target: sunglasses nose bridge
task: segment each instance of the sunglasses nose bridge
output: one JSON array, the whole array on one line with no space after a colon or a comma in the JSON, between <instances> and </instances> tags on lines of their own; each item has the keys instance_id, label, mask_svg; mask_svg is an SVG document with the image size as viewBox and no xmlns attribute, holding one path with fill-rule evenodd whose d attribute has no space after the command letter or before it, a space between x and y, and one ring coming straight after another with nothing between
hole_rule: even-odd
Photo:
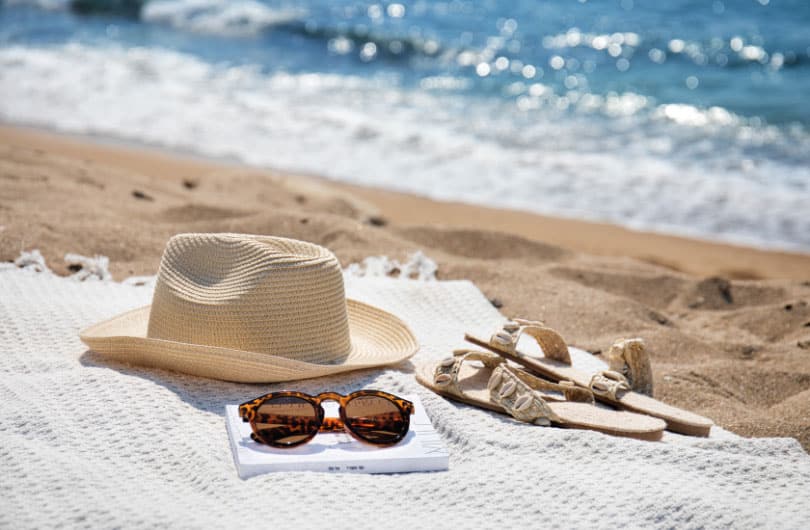
<instances>
[{"instance_id":1,"label":"sunglasses nose bridge","mask_svg":"<svg viewBox=\"0 0 810 530\"><path fill-rule=\"evenodd\" d=\"M316 399L320 402L318 406L320 410L321 420L320 432L334 432L346 429L345 420L345 412L342 405L342 400L345 398L341 394L333 392L325 392L316 396ZM325 417L325 411L323 405L323 401L332 401L336 402L340 405L338 411L339 417Z\"/></svg>"},{"instance_id":2,"label":"sunglasses nose bridge","mask_svg":"<svg viewBox=\"0 0 810 530\"><path fill-rule=\"evenodd\" d=\"M334 392L327 392L316 395L316 399L320 401L336 401L340 403L344 398L341 394Z\"/></svg>"}]
</instances>

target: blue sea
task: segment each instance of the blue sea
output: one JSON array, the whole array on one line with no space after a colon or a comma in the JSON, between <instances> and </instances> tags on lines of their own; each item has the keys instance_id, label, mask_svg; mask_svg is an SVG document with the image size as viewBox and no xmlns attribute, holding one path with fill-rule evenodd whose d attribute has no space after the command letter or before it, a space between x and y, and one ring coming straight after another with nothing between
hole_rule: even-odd
<instances>
[{"instance_id":1,"label":"blue sea","mask_svg":"<svg viewBox=\"0 0 810 530\"><path fill-rule=\"evenodd\" d=\"M0 3L0 121L110 138L293 171L319 174L331 179L459 201L616 223L635 228L766 247L810 251L810 3L806 0L671 0L664 2L633 0L398 1L151 0L142 4L128 1L7 0Z\"/></svg>"}]
</instances>

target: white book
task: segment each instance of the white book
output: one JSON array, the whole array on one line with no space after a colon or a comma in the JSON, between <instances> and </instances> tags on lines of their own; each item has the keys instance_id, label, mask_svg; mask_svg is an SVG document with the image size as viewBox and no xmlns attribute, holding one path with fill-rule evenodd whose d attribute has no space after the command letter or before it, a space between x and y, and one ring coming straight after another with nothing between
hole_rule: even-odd
<instances>
[{"instance_id":1,"label":"white book","mask_svg":"<svg viewBox=\"0 0 810 530\"><path fill-rule=\"evenodd\" d=\"M449 454L440 437L433 427L417 395L401 396L413 403L416 412L411 416L409 431L405 438L395 445L379 447L358 441L346 433L318 433L310 442L291 448L277 448L257 443L251 439L252 427L238 416L238 405L226 405L226 423L235 464L240 477L244 479L261 474L278 471L302 471L372 473L398 473L422 471L446 471L449 466ZM338 404L334 402L323 402L327 417L338 417Z\"/></svg>"}]
</instances>

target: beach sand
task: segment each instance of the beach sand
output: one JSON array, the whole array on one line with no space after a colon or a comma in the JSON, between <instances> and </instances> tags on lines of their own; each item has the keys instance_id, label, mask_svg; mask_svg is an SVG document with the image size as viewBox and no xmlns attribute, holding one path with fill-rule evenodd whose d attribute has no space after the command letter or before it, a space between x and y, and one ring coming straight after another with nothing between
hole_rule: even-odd
<instances>
[{"instance_id":1,"label":"beach sand","mask_svg":"<svg viewBox=\"0 0 810 530\"><path fill-rule=\"evenodd\" d=\"M329 247L345 265L376 254L401 259L418 249L439 263L439 279L471 279L504 314L545 320L572 344L598 354L619 337L644 337L652 353L657 398L713 418L719 425L745 436L793 436L810 449L810 255L765 251L628 230L614 226L435 201L417 197L332 183L315 177L294 175L19 128L0 127L0 260L13 260L23 250L40 249L51 268L60 275L70 273L62 259L67 252L108 255L114 279L155 273L165 241L175 233L187 231L270 234L307 240Z\"/></svg>"}]
</instances>

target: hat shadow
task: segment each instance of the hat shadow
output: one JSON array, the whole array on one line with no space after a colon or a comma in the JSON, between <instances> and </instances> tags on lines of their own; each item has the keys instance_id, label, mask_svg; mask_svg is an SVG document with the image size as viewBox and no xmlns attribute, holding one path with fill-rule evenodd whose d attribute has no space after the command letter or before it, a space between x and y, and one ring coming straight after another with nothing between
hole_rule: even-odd
<instances>
[{"instance_id":1,"label":"hat shadow","mask_svg":"<svg viewBox=\"0 0 810 530\"><path fill-rule=\"evenodd\" d=\"M285 390L293 390L314 395L324 392L336 392L344 395L356 390L365 389L381 390L393 393L413 392L414 386L402 383L402 378L392 377L393 373L414 373L414 366L409 359L397 364L357 370L315 378L273 383L243 383L218 380L157 368L144 367L117 361L91 350L86 350L79 358L80 365L88 367L114 370L124 375L148 380L169 390L175 394L184 402L200 410L225 417L225 405L239 404L270 392Z\"/></svg>"}]
</instances>

